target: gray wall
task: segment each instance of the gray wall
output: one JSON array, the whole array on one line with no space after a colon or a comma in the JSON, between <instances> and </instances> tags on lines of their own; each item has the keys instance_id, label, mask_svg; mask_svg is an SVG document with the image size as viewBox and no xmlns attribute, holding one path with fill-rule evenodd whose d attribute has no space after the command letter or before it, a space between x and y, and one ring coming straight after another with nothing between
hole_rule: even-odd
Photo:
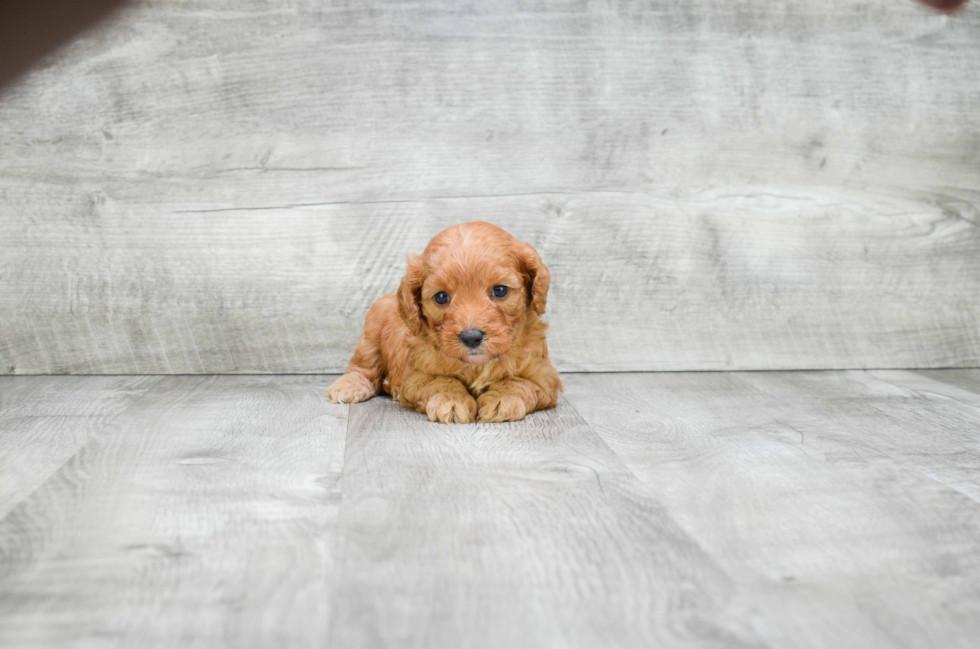
<instances>
[{"instance_id":1,"label":"gray wall","mask_svg":"<svg viewBox=\"0 0 980 649\"><path fill-rule=\"evenodd\" d=\"M138 3L59 53L16 85L0 91L0 371L5 373L334 372L345 366L369 302L396 287L406 256L451 222L480 219L496 222L538 247L554 274L549 313L552 354L563 370L650 370L977 366L980 359L980 7L946 18L908 0L571 2L369 2L178 0Z\"/></svg>"}]
</instances>

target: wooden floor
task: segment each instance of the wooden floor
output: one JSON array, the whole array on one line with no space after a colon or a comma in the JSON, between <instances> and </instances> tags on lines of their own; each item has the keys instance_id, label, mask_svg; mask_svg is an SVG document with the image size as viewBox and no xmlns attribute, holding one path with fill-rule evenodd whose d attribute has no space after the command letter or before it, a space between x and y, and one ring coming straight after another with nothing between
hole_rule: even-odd
<instances>
[{"instance_id":1,"label":"wooden floor","mask_svg":"<svg viewBox=\"0 0 980 649\"><path fill-rule=\"evenodd\" d=\"M330 376L0 377L0 646L169 647L834 647L976 647L980 636L980 370L752 373L565 374L566 396L557 409L513 424L440 426L381 397L356 406L332 405L323 396Z\"/></svg>"}]
</instances>

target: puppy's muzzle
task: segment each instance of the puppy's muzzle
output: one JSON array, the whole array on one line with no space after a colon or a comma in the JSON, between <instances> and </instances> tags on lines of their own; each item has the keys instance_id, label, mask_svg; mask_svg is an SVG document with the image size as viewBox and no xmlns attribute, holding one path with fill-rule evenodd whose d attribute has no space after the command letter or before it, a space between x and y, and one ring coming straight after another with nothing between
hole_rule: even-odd
<instances>
[{"instance_id":1,"label":"puppy's muzzle","mask_svg":"<svg viewBox=\"0 0 980 649\"><path fill-rule=\"evenodd\" d=\"M464 345L470 349L474 350L482 344L485 336L483 330L473 329L468 329L463 331L459 334L459 338L463 345Z\"/></svg>"}]
</instances>

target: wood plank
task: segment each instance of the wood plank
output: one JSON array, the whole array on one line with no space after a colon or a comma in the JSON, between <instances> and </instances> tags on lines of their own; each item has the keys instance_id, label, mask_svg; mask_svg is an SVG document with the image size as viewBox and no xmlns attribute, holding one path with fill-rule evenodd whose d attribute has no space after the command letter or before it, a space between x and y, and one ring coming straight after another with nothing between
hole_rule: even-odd
<instances>
[{"instance_id":1,"label":"wood plank","mask_svg":"<svg viewBox=\"0 0 980 649\"><path fill-rule=\"evenodd\" d=\"M955 370L953 369L945 369L943 370L924 370L917 373L931 379L949 384L961 389L967 390L980 395L980 370L976 369Z\"/></svg>"},{"instance_id":2,"label":"wood plank","mask_svg":"<svg viewBox=\"0 0 980 649\"><path fill-rule=\"evenodd\" d=\"M980 503L980 438L976 435L980 424L980 399L972 392L907 371L872 371L830 375L838 381L825 381L821 375L789 374L778 377L746 375L746 379L779 397L789 400L807 416L817 416L826 410L828 401L844 412L837 416L844 428L840 435L856 436L876 453L884 454L901 469L920 473L959 492L976 503Z\"/></svg>"},{"instance_id":3,"label":"wood plank","mask_svg":"<svg viewBox=\"0 0 980 649\"><path fill-rule=\"evenodd\" d=\"M568 398L678 522L736 582L731 613L744 615L757 637L770 646L849 647L973 646L980 630L980 509L974 484L980 451L974 434L980 421L980 399L969 403L934 393L904 383L924 380L911 373L793 373L576 375L565 377Z\"/></svg>"},{"instance_id":4,"label":"wood plank","mask_svg":"<svg viewBox=\"0 0 980 649\"><path fill-rule=\"evenodd\" d=\"M0 292L3 369L12 373L338 372L348 361L370 302L397 287L407 253L421 250L431 235L459 219L459 213L499 223L539 247L554 276L548 316L551 353L562 370L594 370L971 366L980 361L980 229L923 201L807 191L779 198L712 193L677 201L613 194L447 200L406 204L161 216L155 207L105 218L96 230L20 228L16 220L0 220L0 241L9 241L7 291ZM118 275L103 283L106 255L119 259ZM553 199L563 205L561 218L541 215ZM77 270L64 275L55 261L67 254ZM116 241L103 255L98 239ZM33 306L21 308L28 292ZM133 215L144 217L134 230Z\"/></svg>"},{"instance_id":5,"label":"wood plank","mask_svg":"<svg viewBox=\"0 0 980 649\"><path fill-rule=\"evenodd\" d=\"M0 520L39 486L95 434L106 426L157 381L157 377L78 377L74 378L37 376L33 377L0 377Z\"/></svg>"},{"instance_id":6,"label":"wood plank","mask_svg":"<svg viewBox=\"0 0 980 649\"><path fill-rule=\"evenodd\" d=\"M322 394L332 377L165 377L79 451L57 473L0 522L0 646L232 646L315 645L323 638L330 616L329 592L347 409L327 403Z\"/></svg>"},{"instance_id":7,"label":"wood plank","mask_svg":"<svg viewBox=\"0 0 980 649\"><path fill-rule=\"evenodd\" d=\"M643 493L637 480L566 402L514 424L437 425L387 399L376 399L352 407L344 473L339 574L334 594L335 613L330 638L331 647L553 647L742 646L753 643L739 629L740 621L725 617L732 583L675 524L656 501Z\"/></svg>"},{"instance_id":8,"label":"wood plank","mask_svg":"<svg viewBox=\"0 0 980 649\"><path fill-rule=\"evenodd\" d=\"M776 369L860 367L968 367L980 365L980 158L980 9L973 5L954 17L940 16L912 2L831 0L823 2L548 3L539 6L438 0L422 4L273 0L261 3L149 1L129 8L0 95L0 373L319 372L343 369L369 302L396 286L407 253L417 251L443 225L472 218L495 221L538 246L553 269L552 354L562 370Z\"/></svg>"}]
</instances>

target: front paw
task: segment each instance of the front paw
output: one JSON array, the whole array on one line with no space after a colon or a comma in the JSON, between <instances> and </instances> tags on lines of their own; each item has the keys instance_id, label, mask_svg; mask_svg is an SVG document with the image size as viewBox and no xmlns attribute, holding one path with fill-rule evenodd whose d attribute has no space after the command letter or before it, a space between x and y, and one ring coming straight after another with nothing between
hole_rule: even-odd
<instances>
[{"instance_id":1,"label":"front paw","mask_svg":"<svg viewBox=\"0 0 980 649\"><path fill-rule=\"evenodd\" d=\"M439 393L429 398L425 408L426 413L430 421L448 424L453 423L465 424L474 422L476 418L477 406L476 402L468 393L464 396L451 393Z\"/></svg>"},{"instance_id":2,"label":"front paw","mask_svg":"<svg viewBox=\"0 0 980 649\"><path fill-rule=\"evenodd\" d=\"M356 372L350 372L340 377L331 385L326 394L329 399L336 403L356 403L365 401L377 395L377 386L366 377Z\"/></svg>"},{"instance_id":3,"label":"front paw","mask_svg":"<svg viewBox=\"0 0 980 649\"><path fill-rule=\"evenodd\" d=\"M494 422L517 421L523 419L529 411L523 399L517 395L503 393L492 390L481 395L478 400L478 421L483 422Z\"/></svg>"}]
</instances>

